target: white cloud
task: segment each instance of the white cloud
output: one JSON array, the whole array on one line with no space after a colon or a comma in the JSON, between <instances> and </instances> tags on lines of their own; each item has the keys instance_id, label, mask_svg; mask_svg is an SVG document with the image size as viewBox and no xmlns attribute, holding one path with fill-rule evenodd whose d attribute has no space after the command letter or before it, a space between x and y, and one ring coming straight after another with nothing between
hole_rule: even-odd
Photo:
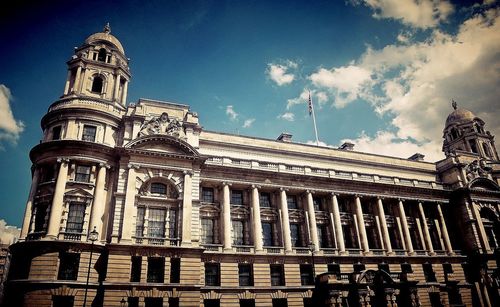
<instances>
[{"instance_id":1,"label":"white cloud","mask_svg":"<svg viewBox=\"0 0 500 307\"><path fill-rule=\"evenodd\" d=\"M426 161L436 161L444 158L444 156L440 149L441 143L437 141L421 144L417 144L409 139L402 139L392 132L384 131L378 131L374 137L369 136L363 132L361 134L357 139L344 139L339 143L350 142L355 144L354 150L357 151L397 157L403 158L407 158L418 152L424 154Z\"/></svg>"},{"instance_id":2,"label":"white cloud","mask_svg":"<svg viewBox=\"0 0 500 307\"><path fill-rule=\"evenodd\" d=\"M331 69L320 68L316 73L311 74L309 78L315 86L330 91L334 98L334 104L338 107L342 107L360 97L364 89L365 89L370 85L372 80L370 71L362 67L354 65L350 65ZM322 92L322 98L324 98L325 92Z\"/></svg>"},{"instance_id":3,"label":"white cloud","mask_svg":"<svg viewBox=\"0 0 500 307\"><path fill-rule=\"evenodd\" d=\"M232 121L236 121L239 114L235 112L233 106L231 105L227 105L226 108L226 114L229 118Z\"/></svg>"},{"instance_id":4,"label":"white cloud","mask_svg":"<svg viewBox=\"0 0 500 307\"><path fill-rule=\"evenodd\" d=\"M307 89L303 89L303 90L299 96L300 97L297 97L292 99L288 99L286 108L287 110L294 106L294 105L301 104L306 104L308 100L309 96L309 92Z\"/></svg>"},{"instance_id":5,"label":"white cloud","mask_svg":"<svg viewBox=\"0 0 500 307\"><path fill-rule=\"evenodd\" d=\"M295 75L290 71L295 69L299 66L297 63L290 60L286 60L284 64L279 64L269 63L266 72L269 78L273 81L279 86L286 85L292 83L295 79Z\"/></svg>"},{"instance_id":6,"label":"white cloud","mask_svg":"<svg viewBox=\"0 0 500 307\"><path fill-rule=\"evenodd\" d=\"M19 138L25 127L23 122L15 119L11 109L10 102L12 98L9 88L2 84L0 84L0 142L6 140L12 143L12 144L16 144ZM1 142L0 147L1 149Z\"/></svg>"},{"instance_id":7,"label":"white cloud","mask_svg":"<svg viewBox=\"0 0 500 307\"><path fill-rule=\"evenodd\" d=\"M330 145L320 140L317 142L312 140L308 140L306 143L306 144L311 145L313 145L321 147L327 147L334 148L335 146Z\"/></svg>"},{"instance_id":8,"label":"white cloud","mask_svg":"<svg viewBox=\"0 0 500 307\"><path fill-rule=\"evenodd\" d=\"M251 119L246 119L244 122L243 126L241 127L246 128L247 128L251 127L254 122L255 122L255 118L249 118Z\"/></svg>"},{"instance_id":9,"label":"white cloud","mask_svg":"<svg viewBox=\"0 0 500 307\"><path fill-rule=\"evenodd\" d=\"M295 115L293 113L289 112L286 112L277 116L278 119L282 119L288 121L294 121L295 119Z\"/></svg>"},{"instance_id":10,"label":"white cloud","mask_svg":"<svg viewBox=\"0 0 500 307\"><path fill-rule=\"evenodd\" d=\"M16 227L17 226L9 226L4 219L0 219L0 243L4 243L11 244L16 242L19 237L21 229Z\"/></svg>"},{"instance_id":11,"label":"white cloud","mask_svg":"<svg viewBox=\"0 0 500 307\"><path fill-rule=\"evenodd\" d=\"M453 13L454 9L453 5L447 0L438 1L434 0L355 0L350 3L358 4L362 3L371 8L374 12L372 16L375 18L388 18L398 20L407 25L418 28L431 28L436 26L440 23L446 21L450 14Z\"/></svg>"}]
</instances>

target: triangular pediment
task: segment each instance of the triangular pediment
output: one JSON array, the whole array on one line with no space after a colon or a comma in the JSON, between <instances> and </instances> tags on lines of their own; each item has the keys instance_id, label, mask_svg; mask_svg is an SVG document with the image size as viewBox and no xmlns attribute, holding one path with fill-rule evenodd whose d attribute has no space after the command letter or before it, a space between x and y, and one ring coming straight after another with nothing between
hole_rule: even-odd
<instances>
[{"instance_id":1,"label":"triangular pediment","mask_svg":"<svg viewBox=\"0 0 500 307\"><path fill-rule=\"evenodd\" d=\"M93 197L93 195L87 191L83 189L79 188L71 190L70 190L65 193L65 196L80 197L85 198L89 197Z\"/></svg>"},{"instance_id":2,"label":"triangular pediment","mask_svg":"<svg viewBox=\"0 0 500 307\"><path fill-rule=\"evenodd\" d=\"M133 150L145 151L147 152L169 154L173 155L190 156L199 156L199 153L190 145L186 142L174 136L162 135L149 135L137 138L125 145L125 148Z\"/></svg>"}]
</instances>

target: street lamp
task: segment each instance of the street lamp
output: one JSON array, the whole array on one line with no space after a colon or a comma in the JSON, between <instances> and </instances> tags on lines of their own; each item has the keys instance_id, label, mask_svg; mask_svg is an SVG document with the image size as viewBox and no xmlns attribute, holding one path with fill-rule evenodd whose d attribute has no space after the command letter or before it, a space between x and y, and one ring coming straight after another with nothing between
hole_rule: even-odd
<instances>
[{"instance_id":1,"label":"street lamp","mask_svg":"<svg viewBox=\"0 0 500 307\"><path fill-rule=\"evenodd\" d=\"M96 228L94 225L94 229L89 233L88 240L92 241L91 242L90 258L89 261L87 275L85 290L85 294L84 298L83 307L86 307L87 296L89 280L91 265L93 252L94 242L98 240L98 231L97 233Z\"/></svg>"},{"instance_id":2,"label":"street lamp","mask_svg":"<svg viewBox=\"0 0 500 307\"><path fill-rule=\"evenodd\" d=\"M315 261L314 257L315 251L315 247L314 243L310 243L309 246L309 250L311 251L312 263L313 282L315 285Z\"/></svg>"}]
</instances>

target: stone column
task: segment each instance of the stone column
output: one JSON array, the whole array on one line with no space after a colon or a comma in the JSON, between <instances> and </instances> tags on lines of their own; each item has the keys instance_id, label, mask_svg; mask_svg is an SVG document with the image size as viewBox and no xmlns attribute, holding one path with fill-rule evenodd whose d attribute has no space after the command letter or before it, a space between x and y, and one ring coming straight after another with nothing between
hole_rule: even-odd
<instances>
[{"instance_id":1,"label":"stone column","mask_svg":"<svg viewBox=\"0 0 500 307\"><path fill-rule=\"evenodd\" d=\"M103 218L104 214L106 197L105 194L105 189L106 171L109 166L108 166L103 163L101 163L97 174L95 188L94 196L91 213L89 226L87 230L88 232L92 231L95 227L103 240L106 236L105 231L103 228Z\"/></svg>"},{"instance_id":2,"label":"stone column","mask_svg":"<svg viewBox=\"0 0 500 307\"><path fill-rule=\"evenodd\" d=\"M292 251L292 246L290 229L289 216L288 210L287 197L286 192L284 188L280 188L280 201L282 217L282 223L283 237L285 252L287 253L291 253Z\"/></svg>"},{"instance_id":3,"label":"stone column","mask_svg":"<svg viewBox=\"0 0 500 307\"><path fill-rule=\"evenodd\" d=\"M113 98L115 101L120 101L119 97L118 96L119 91L120 79L121 77L119 73L116 77L115 81L115 85L114 89Z\"/></svg>"},{"instance_id":4,"label":"stone column","mask_svg":"<svg viewBox=\"0 0 500 307\"><path fill-rule=\"evenodd\" d=\"M122 223L122 232L120 241L127 242L131 242L132 240L133 231L132 227L135 216L136 208L135 209L136 187L136 170L137 166L130 164L128 166L128 171L126 191L124 208L123 212Z\"/></svg>"},{"instance_id":5,"label":"stone column","mask_svg":"<svg viewBox=\"0 0 500 307\"><path fill-rule=\"evenodd\" d=\"M25 239L30 230L30 226L32 218L33 210L33 204L34 198L36 194L37 189L40 175L40 170L38 167L34 166L34 170L32 180L29 196L26 205L23 222L20 237L21 240Z\"/></svg>"},{"instance_id":6,"label":"stone column","mask_svg":"<svg viewBox=\"0 0 500 307\"><path fill-rule=\"evenodd\" d=\"M409 254L409 255L413 255L414 251L408 226L407 218L405 213L404 206L402 200L399 200L398 207L399 205L399 210L402 226L406 243L407 250Z\"/></svg>"},{"instance_id":7,"label":"stone column","mask_svg":"<svg viewBox=\"0 0 500 307\"><path fill-rule=\"evenodd\" d=\"M67 79L65 85L64 91L64 95L67 95L69 92L69 87L71 79L71 70L68 70Z\"/></svg>"},{"instance_id":8,"label":"stone column","mask_svg":"<svg viewBox=\"0 0 500 307\"><path fill-rule=\"evenodd\" d=\"M60 165L55 188L53 198L52 204L50 210L50 216L49 220L47 233L47 237L53 239L57 239L59 234L61 222L63 208L64 196L66 185L68 173L68 167L69 159L59 159L57 161Z\"/></svg>"},{"instance_id":9,"label":"stone column","mask_svg":"<svg viewBox=\"0 0 500 307\"><path fill-rule=\"evenodd\" d=\"M427 244L426 244L428 248L428 251L430 255L434 255L435 254L432 243L426 218L422 203L420 202L419 201L418 206L421 217L424 230L424 236Z\"/></svg>"},{"instance_id":10,"label":"stone column","mask_svg":"<svg viewBox=\"0 0 500 307\"><path fill-rule=\"evenodd\" d=\"M334 224L336 235L338 247L339 251L341 255L346 254L344 238L339 208L338 202L336 194L332 193L331 196L332 210L335 224Z\"/></svg>"},{"instance_id":11,"label":"stone column","mask_svg":"<svg viewBox=\"0 0 500 307\"><path fill-rule=\"evenodd\" d=\"M258 252L263 251L263 247L262 226L260 212L260 203L258 187L252 184L252 191L251 193L252 199L251 199L253 211L253 235L254 239L255 251Z\"/></svg>"},{"instance_id":12,"label":"stone column","mask_svg":"<svg viewBox=\"0 0 500 307\"><path fill-rule=\"evenodd\" d=\"M369 248L366 231L365 225L360 197L356 195L355 198L355 202L356 212L358 224L358 228L361 241L361 247L363 251L363 253L369 253Z\"/></svg>"},{"instance_id":13,"label":"stone column","mask_svg":"<svg viewBox=\"0 0 500 307\"><path fill-rule=\"evenodd\" d=\"M317 230L317 226L315 212L312 194L309 190L307 191L306 192L307 204L307 208L309 220L310 236L311 242L314 246L314 249L316 252L320 250L318 234Z\"/></svg>"},{"instance_id":14,"label":"stone column","mask_svg":"<svg viewBox=\"0 0 500 307\"><path fill-rule=\"evenodd\" d=\"M230 195L229 184L223 181L223 208L222 212L223 220L223 244L224 250L231 250L232 246L231 229L231 223L230 200Z\"/></svg>"},{"instance_id":15,"label":"stone column","mask_svg":"<svg viewBox=\"0 0 500 307\"><path fill-rule=\"evenodd\" d=\"M437 204L437 208L440 222L442 230L442 233L447 251L449 255L454 255L454 253L448 233L446 224L445 219L442 212L441 206L438 202Z\"/></svg>"},{"instance_id":16,"label":"stone column","mask_svg":"<svg viewBox=\"0 0 500 307\"><path fill-rule=\"evenodd\" d=\"M378 197L377 201L378 211L382 228L382 233L386 249L387 254L389 255L393 255L392 247L391 243L388 229L387 225L386 218L383 206L382 199Z\"/></svg>"},{"instance_id":17,"label":"stone column","mask_svg":"<svg viewBox=\"0 0 500 307\"><path fill-rule=\"evenodd\" d=\"M75 78L73 85L73 87L72 91L75 92L79 92L79 89L82 82L81 81L81 75L82 67L80 66L78 66Z\"/></svg>"},{"instance_id":18,"label":"stone column","mask_svg":"<svg viewBox=\"0 0 500 307\"><path fill-rule=\"evenodd\" d=\"M183 196L182 219L182 246L191 246L191 235L192 229L191 231L192 225L191 221L192 215L192 177L193 173L190 171L184 171L184 177Z\"/></svg>"},{"instance_id":19,"label":"stone column","mask_svg":"<svg viewBox=\"0 0 500 307\"><path fill-rule=\"evenodd\" d=\"M127 93L128 89L128 81L125 81L123 90L121 100L121 102L124 106L126 102Z\"/></svg>"},{"instance_id":20,"label":"stone column","mask_svg":"<svg viewBox=\"0 0 500 307\"><path fill-rule=\"evenodd\" d=\"M478 208L478 206L474 201L472 204L472 210L473 216L477 223L480 237L480 240L483 245L483 251L488 253L492 251L486 234Z\"/></svg>"}]
</instances>

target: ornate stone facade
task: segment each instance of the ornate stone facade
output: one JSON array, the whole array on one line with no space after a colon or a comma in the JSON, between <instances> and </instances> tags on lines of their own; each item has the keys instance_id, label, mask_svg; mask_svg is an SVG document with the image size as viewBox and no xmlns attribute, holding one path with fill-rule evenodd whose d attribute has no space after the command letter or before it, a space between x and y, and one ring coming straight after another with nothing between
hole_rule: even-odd
<instances>
[{"instance_id":1,"label":"ornate stone facade","mask_svg":"<svg viewBox=\"0 0 500 307\"><path fill-rule=\"evenodd\" d=\"M68 78L63 96L51 105L42 120L43 141L32 149L33 175L20 241L12 246L12 267L7 285L9 306L82 306L84 301L93 306L308 306L314 301L327 306L451 306L467 305L484 306L498 305L498 271L493 252L499 247L500 165L492 135L484 130L484 123L469 111L457 108L446 120L444 149L447 158L436 163L423 162L421 154L405 159L354 152L347 145L339 149L325 148L290 142L291 134L272 140L206 131L200 126L197 114L186 105L143 99L134 104L125 104L130 73L123 48L107 26L103 32L91 35L68 62ZM93 229L99 233L96 241L90 241Z\"/></svg>"}]
</instances>

